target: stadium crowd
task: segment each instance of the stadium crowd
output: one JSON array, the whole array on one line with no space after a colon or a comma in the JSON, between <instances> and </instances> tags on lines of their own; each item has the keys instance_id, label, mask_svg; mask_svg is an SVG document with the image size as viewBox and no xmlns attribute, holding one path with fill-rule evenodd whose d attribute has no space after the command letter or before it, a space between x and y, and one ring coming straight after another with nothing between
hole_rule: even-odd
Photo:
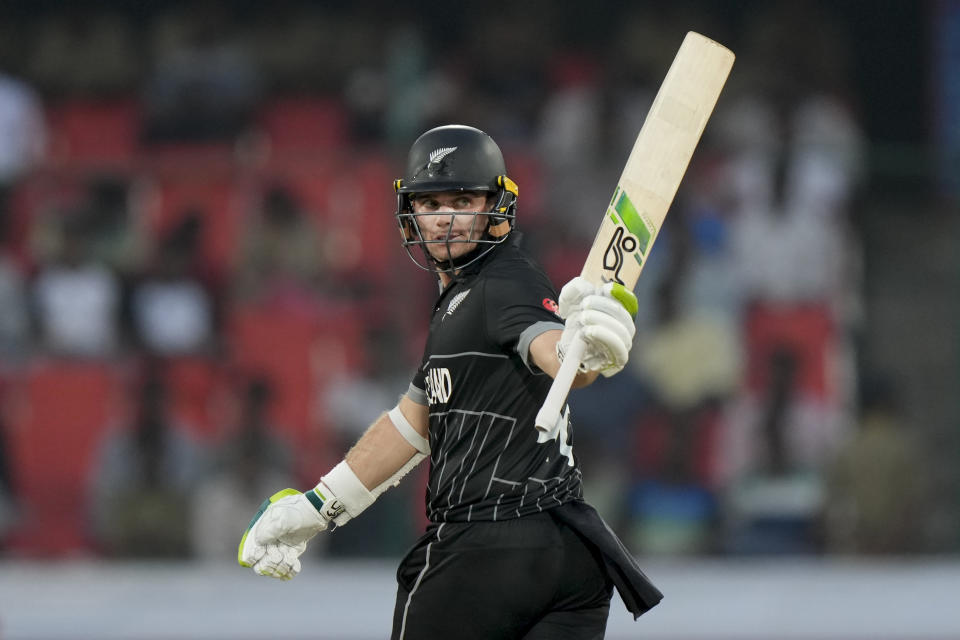
<instances>
[{"instance_id":1,"label":"stadium crowd","mask_svg":"<svg viewBox=\"0 0 960 640\"><path fill-rule=\"evenodd\" d=\"M923 550L924 459L898 411L898 399L887 378L858 367L857 338L863 324L860 249L849 211L863 184L864 140L857 116L858 96L848 91L843 32L820 3L763 3L732 17L708 3L605 5L607 12L558 14L539 1L506 5L495 24L476 31L442 13L422 19L382 2L354 7L286 1L160 3L152 8L82 2L33 10L4 7L0 34L0 554L234 559L238 538L262 497L286 486L311 486L374 416L404 390L423 346L420 309L427 308L436 284L410 264L398 245L391 181L399 169L398 152L435 122L478 125L504 144L508 169L521 189L518 223L558 284L578 273L596 222L684 30L698 29L733 47L739 60L640 283L638 333L630 364L620 375L575 394L575 450L588 470L587 495L638 554L899 553ZM354 523L351 536L328 536L322 554L397 554L423 526L421 473ZM801 34L815 30L823 46L806 48ZM484 8L465 3L466 15L479 20Z\"/></svg>"}]
</instances>

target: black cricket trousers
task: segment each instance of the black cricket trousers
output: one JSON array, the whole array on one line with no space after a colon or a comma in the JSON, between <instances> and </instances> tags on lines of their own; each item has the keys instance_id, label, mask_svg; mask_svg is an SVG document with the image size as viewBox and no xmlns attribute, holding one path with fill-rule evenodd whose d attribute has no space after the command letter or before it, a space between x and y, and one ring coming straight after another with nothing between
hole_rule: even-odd
<instances>
[{"instance_id":1,"label":"black cricket trousers","mask_svg":"<svg viewBox=\"0 0 960 640\"><path fill-rule=\"evenodd\" d=\"M402 561L397 574L398 589L391 640L600 640L604 635L613 588L599 552L572 529L552 518L549 511L517 519L495 522L432 524Z\"/></svg>"}]
</instances>

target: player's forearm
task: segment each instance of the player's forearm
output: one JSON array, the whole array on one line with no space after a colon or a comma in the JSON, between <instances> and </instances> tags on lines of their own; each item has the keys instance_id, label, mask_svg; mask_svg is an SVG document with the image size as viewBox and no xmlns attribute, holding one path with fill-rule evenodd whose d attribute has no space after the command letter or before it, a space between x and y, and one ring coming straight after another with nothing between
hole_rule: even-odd
<instances>
[{"instance_id":1,"label":"player's forearm","mask_svg":"<svg viewBox=\"0 0 960 640\"><path fill-rule=\"evenodd\" d=\"M367 489L372 490L390 478L408 462L418 451L400 432L389 415L384 412L367 430L346 455L345 461ZM405 396L401 401L399 407L407 421L420 436L426 437L427 408L409 401Z\"/></svg>"}]
</instances>

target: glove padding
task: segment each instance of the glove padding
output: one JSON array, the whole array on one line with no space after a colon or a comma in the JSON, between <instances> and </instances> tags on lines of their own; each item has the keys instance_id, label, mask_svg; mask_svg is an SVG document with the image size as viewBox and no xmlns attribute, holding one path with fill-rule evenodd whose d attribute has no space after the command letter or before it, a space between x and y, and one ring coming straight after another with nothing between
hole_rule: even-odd
<instances>
[{"instance_id":1,"label":"glove padding","mask_svg":"<svg viewBox=\"0 0 960 640\"><path fill-rule=\"evenodd\" d=\"M565 327L557 346L557 356L561 359L578 333L587 345L580 363L580 371L598 371L607 378L622 370L627 361L635 332L634 317L638 308L635 295L620 284L608 282L599 287L579 276L566 284L560 292L558 303L560 316L565 319Z\"/></svg>"},{"instance_id":2,"label":"glove padding","mask_svg":"<svg viewBox=\"0 0 960 640\"><path fill-rule=\"evenodd\" d=\"M286 489L275 494L264 502L249 524L240 542L238 553L239 565L252 568L256 574L288 580L297 575L301 569L299 557L306 549L307 543L314 535L328 528L330 520L318 510L304 494L293 489Z\"/></svg>"}]
</instances>

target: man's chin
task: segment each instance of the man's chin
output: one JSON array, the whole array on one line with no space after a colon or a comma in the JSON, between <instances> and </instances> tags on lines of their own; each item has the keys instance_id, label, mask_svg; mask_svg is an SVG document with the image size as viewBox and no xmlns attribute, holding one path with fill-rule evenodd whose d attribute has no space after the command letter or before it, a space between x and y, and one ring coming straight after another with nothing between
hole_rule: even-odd
<instances>
[{"instance_id":1,"label":"man's chin","mask_svg":"<svg viewBox=\"0 0 960 640\"><path fill-rule=\"evenodd\" d=\"M442 251L430 252L431 257L438 262L447 262L454 261L468 254L476 248L476 244L471 244L473 245L462 247L456 247L452 252L444 250Z\"/></svg>"}]
</instances>

